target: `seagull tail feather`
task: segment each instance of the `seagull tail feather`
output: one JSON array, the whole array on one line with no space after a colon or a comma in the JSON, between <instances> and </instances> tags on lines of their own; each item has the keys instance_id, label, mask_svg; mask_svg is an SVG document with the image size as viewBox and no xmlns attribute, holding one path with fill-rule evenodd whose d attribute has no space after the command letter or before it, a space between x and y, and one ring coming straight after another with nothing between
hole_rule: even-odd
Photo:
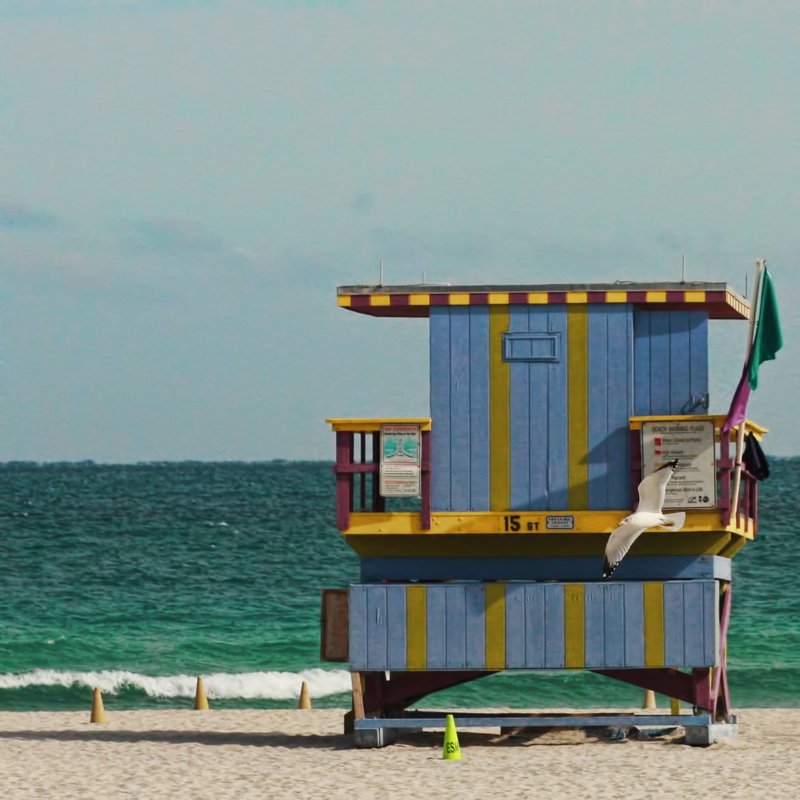
<instances>
[{"instance_id":1,"label":"seagull tail feather","mask_svg":"<svg viewBox=\"0 0 800 800\"><path fill-rule=\"evenodd\" d=\"M663 517L670 523L662 527L667 527L671 530L676 531L681 529L684 525L686 516L685 512L664 513Z\"/></svg>"}]
</instances>

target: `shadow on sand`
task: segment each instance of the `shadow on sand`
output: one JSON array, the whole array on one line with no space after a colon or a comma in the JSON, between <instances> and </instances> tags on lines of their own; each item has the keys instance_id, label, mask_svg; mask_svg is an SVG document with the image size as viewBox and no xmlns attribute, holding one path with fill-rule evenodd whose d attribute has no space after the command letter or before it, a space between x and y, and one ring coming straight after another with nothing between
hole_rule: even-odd
<instances>
[{"instance_id":1,"label":"shadow on sand","mask_svg":"<svg viewBox=\"0 0 800 800\"><path fill-rule=\"evenodd\" d=\"M343 734L316 735L310 734L290 734L274 732L255 733L251 732L162 730L152 731L120 731L94 729L88 730L34 730L0 731L0 740L6 739L11 740L79 742L78 741L132 743L146 742L178 744L198 744L212 746L241 746L339 750L352 748L352 738Z\"/></svg>"}]
</instances>

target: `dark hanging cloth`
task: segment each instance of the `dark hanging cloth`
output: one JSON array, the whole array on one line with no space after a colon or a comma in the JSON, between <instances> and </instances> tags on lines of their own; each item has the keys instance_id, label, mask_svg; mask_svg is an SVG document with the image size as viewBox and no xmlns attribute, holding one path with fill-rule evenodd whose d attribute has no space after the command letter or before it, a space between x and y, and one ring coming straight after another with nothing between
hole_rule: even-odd
<instances>
[{"instance_id":1,"label":"dark hanging cloth","mask_svg":"<svg viewBox=\"0 0 800 800\"><path fill-rule=\"evenodd\" d=\"M754 476L756 480L760 481L769 477L770 471L768 461L758 440L752 433L749 433L746 439L742 461L748 472Z\"/></svg>"}]
</instances>

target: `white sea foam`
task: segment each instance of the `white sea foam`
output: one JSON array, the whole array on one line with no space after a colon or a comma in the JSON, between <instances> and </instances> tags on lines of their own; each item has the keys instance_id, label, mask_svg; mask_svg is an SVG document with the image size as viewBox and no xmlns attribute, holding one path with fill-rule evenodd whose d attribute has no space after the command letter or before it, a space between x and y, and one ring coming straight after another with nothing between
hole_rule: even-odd
<instances>
[{"instance_id":1,"label":"white sea foam","mask_svg":"<svg viewBox=\"0 0 800 800\"><path fill-rule=\"evenodd\" d=\"M315 668L296 673L274 671L242 673L220 673L203 675L207 696L212 699L265 699L280 700L297 698L303 681L307 682L311 696L319 698L351 690L350 672L343 670L326 670ZM109 671L84 672L39 669L28 672L0 674L0 689L17 689L32 686L56 686L67 687L78 685L90 688L98 687L104 694L115 695L124 687L138 688L153 697L194 697L196 688L196 675L151 676L128 671Z\"/></svg>"}]
</instances>

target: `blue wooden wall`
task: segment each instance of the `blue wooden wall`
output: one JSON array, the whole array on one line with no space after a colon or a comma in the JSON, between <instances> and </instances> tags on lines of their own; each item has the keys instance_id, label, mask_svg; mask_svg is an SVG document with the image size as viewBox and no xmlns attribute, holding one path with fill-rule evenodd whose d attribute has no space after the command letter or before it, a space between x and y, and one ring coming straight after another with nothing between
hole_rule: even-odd
<instances>
[{"instance_id":1,"label":"blue wooden wall","mask_svg":"<svg viewBox=\"0 0 800 800\"><path fill-rule=\"evenodd\" d=\"M430 311L430 370L433 468L432 473L432 497L434 510L489 510L489 306L464 306L460 307L433 307Z\"/></svg>"},{"instance_id":2,"label":"blue wooden wall","mask_svg":"<svg viewBox=\"0 0 800 800\"><path fill-rule=\"evenodd\" d=\"M631 305L589 306L588 312L588 508L599 510L628 508L630 501L630 462L629 417L633 415L633 309Z\"/></svg>"},{"instance_id":3,"label":"blue wooden wall","mask_svg":"<svg viewBox=\"0 0 800 800\"><path fill-rule=\"evenodd\" d=\"M532 669L688 668L714 666L718 661L719 622L719 583L713 580L589 583L476 583L356 585L350 587L349 622L349 664L353 670Z\"/></svg>"},{"instance_id":4,"label":"blue wooden wall","mask_svg":"<svg viewBox=\"0 0 800 800\"><path fill-rule=\"evenodd\" d=\"M536 361L513 361L509 363L509 434L510 468L509 492L510 508L515 510L538 509L563 509L568 507L567 496L569 480L567 461L568 428L567 315L566 305L540 306L510 306L508 331L514 335L522 333L537 334L549 333L555 335L559 344L556 357L552 360Z\"/></svg>"},{"instance_id":5,"label":"blue wooden wall","mask_svg":"<svg viewBox=\"0 0 800 800\"><path fill-rule=\"evenodd\" d=\"M691 409L693 402L708 393L708 313L704 311L649 311L637 309L634 314L634 411L636 415L654 415L706 413L706 408Z\"/></svg>"},{"instance_id":6,"label":"blue wooden wall","mask_svg":"<svg viewBox=\"0 0 800 800\"><path fill-rule=\"evenodd\" d=\"M630 450L628 426L629 416L692 413L692 403L708 392L708 316L706 311L651 311L620 303L571 307L565 304L494 306L443 306L430 308L430 378L432 430L432 506L434 511L626 509L630 502Z\"/></svg>"},{"instance_id":7,"label":"blue wooden wall","mask_svg":"<svg viewBox=\"0 0 800 800\"><path fill-rule=\"evenodd\" d=\"M570 508L570 492L578 488L587 509L627 508L629 491L628 419L633 413L633 310L628 304L588 306L578 358L569 359L570 317L566 304L512 306L506 309L507 319L493 341L488 306L433 307L430 314L430 370L432 433L432 493L434 510L558 510ZM502 382L490 380L490 357L501 354ZM568 458L570 437L583 436L578 463ZM588 375L581 398L571 371ZM497 447L507 460L507 469L497 470ZM492 431L504 438L502 442L491 441ZM505 498L499 505L492 498ZM493 425L498 418L508 422Z\"/></svg>"}]
</instances>

